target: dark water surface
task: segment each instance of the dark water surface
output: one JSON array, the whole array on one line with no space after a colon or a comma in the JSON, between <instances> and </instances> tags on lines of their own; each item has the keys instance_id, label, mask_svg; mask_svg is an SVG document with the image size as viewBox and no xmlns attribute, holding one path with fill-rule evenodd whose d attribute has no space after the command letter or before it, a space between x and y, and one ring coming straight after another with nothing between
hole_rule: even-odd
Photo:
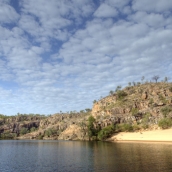
<instances>
[{"instance_id":1,"label":"dark water surface","mask_svg":"<svg viewBox=\"0 0 172 172\"><path fill-rule=\"evenodd\" d=\"M172 144L150 143L118 143L96 142L68 141L19 141L0 140L0 172L126 172L165 172L172 171Z\"/></svg>"}]
</instances>

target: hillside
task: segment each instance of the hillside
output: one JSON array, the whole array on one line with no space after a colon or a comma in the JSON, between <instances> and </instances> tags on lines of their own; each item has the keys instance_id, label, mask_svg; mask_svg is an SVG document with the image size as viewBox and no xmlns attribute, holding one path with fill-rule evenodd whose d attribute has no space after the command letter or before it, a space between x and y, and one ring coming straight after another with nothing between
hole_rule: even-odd
<instances>
[{"instance_id":1,"label":"hillside","mask_svg":"<svg viewBox=\"0 0 172 172\"><path fill-rule=\"evenodd\" d=\"M111 136L112 134L123 131L136 131L151 130L161 128L167 128L171 127L172 123L171 119L172 117L172 83L158 82L160 83L152 83L138 84L134 86L129 86L121 90L120 88L113 93L113 92L108 96L103 98L98 101L94 101L92 111L84 111L79 113L63 114L57 114L47 117L27 117L19 119L19 117L14 117L4 118L0 117L0 137L3 138L8 138L29 139L51 139L74 140L103 140Z\"/></svg>"}]
</instances>

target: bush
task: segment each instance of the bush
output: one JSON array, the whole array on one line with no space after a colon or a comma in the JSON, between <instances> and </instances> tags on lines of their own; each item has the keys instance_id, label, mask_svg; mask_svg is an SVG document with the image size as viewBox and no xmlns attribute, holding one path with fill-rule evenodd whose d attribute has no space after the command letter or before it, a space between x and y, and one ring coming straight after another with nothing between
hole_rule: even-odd
<instances>
[{"instance_id":1,"label":"bush","mask_svg":"<svg viewBox=\"0 0 172 172\"><path fill-rule=\"evenodd\" d=\"M125 131L129 132L133 131L133 128L131 124L123 123L124 124L119 124L116 126L116 130L124 132Z\"/></svg>"},{"instance_id":2,"label":"bush","mask_svg":"<svg viewBox=\"0 0 172 172\"><path fill-rule=\"evenodd\" d=\"M147 125L149 121L149 117L151 117L151 114L149 113L147 113L143 116L142 121L143 125Z\"/></svg>"},{"instance_id":3,"label":"bush","mask_svg":"<svg viewBox=\"0 0 172 172\"><path fill-rule=\"evenodd\" d=\"M162 128L162 129L166 129L172 126L172 120L168 118L165 118L163 119L158 122L158 126Z\"/></svg>"},{"instance_id":4,"label":"bush","mask_svg":"<svg viewBox=\"0 0 172 172\"><path fill-rule=\"evenodd\" d=\"M37 130L35 127L32 127L30 130L30 132L33 132Z\"/></svg>"},{"instance_id":5,"label":"bush","mask_svg":"<svg viewBox=\"0 0 172 172\"><path fill-rule=\"evenodd\" d=\"M134 131L140 130L140 126L136 124L132 126Z\"/></svg>"},{"instance_id":6,"label":"bush","mask_svg":"<svg viewBox=\"0 0 172 172\"><path fill-rule=\"evenodd\" d=\"M20 134L23 135L25 134L28 133L28 129L24 127L22 129L21 127Z\"/></svg>"},{"instance_id":7,"label":"bush","mask_svg":"<svg viewBox=\"0 0 172 172\"><path fill-rule=\"evenodd\" d=\"M151 98L149 102L151 104L155 103L154 102L153 98Z\"/></svg>"},{"instance_id":8,"label":"bush","mask_svg":"<svg viewBox=\"0 0 172 172\"><path fill-rule=\"evenodd\" d=\"M126 95L127 97L127 93L125 91L121 90L117 91L117 96L119 100L120 98L120 100L124 98Z\"/></svg>"},{"instance_id":9,"label":"bush","mask_svg":"<svg viewBox=\"0 0 172 172\"><path fill-rule=\"evenodd\" d=\"M3 139L14 139L18 136L17 135L16 133L4 132L6 133L1 133L0 136L0 140Z\"/></svg>"},{"instance_id":10,"label":"bush","mask_svg":"<svg viewBox=\"0 0 172 172\"><path fill-rule=\"evenodd\" d=\"M139 110L136 108L132 108L131 112L133 116L138 114Z\"/></svg>"},{"instance_id":11,"label":"bush","mask_svg":"<svg viewBox=\"0 0 172 172\"><path fill-rule=\"evenodd\" d=\"M98 139L100 140L104 140L110 136L111 134L112 136L112 134L115 130L115 129L114 125L109 125L111 126L108 126L104 128L100 131L98 133Z\"/></svg>"},{"instance_id":12,"label":"bush","mask_svg":"<svg viewBox=\"0 0 172 172\"><path fill-rule=\"evenodd\" d=\"M40 140L44 139L43 138L42 134L41 136L40 134L37 139Z\"/></svg>"},{"instance_id":13,"label":"bush","mask_svg":"<svg viewBox=\"0 0 172 172\"><path fill-rule=\"evenodd\" d=\"M141 125L141 128L146 129L150 128L149 127L149 125L144 123Z\"/></svg>"},{"instance_id":14,"label":"bush","mask_svg":"<svg viewBox=\"0 0 172 172\"><path fill-rule=\"evenodd\" d=\"M163 97L160 93L159 98L162 102L164 104L166 104L168 102L165 97Z\"/></svg>"},{"instance_id":15,"label":"bush","mask_svg":"<svg viewBox=\"0 0 172 172\"><path fill-rule=\"evenodd\" d=\"M56 130L52 129L53 128L48 128L45 132L45 136L49 137L55 134L56 134Z\"/></svg>"},{"instance_id":16,"label":"bush","mask_svg":"<svg viewBox=\"0 0 172 172\"><path fill-rule=\"evenodd\" d=\"M169 91L172 92L172 87L171 88L170 86Z\"/></svg>"},{"instance_id":17,"label":"bush","mask_svg":"<svg viewBox=\"0 0 172 172\"><path fill-rule=\"evenodd\" d=\"M167 116L172 110L172 108L167 106L167 107L162 108L161 111L164 117L168 117Z\"/></svg>"}]
</instances>

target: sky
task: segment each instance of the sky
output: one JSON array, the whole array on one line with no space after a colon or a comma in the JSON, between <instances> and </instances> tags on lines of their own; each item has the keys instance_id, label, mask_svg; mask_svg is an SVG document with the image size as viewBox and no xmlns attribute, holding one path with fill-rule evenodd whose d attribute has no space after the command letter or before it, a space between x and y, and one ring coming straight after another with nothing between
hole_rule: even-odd
<instances>
[{"instance_id":1,"label":"sky","mask_svg":"<svg viewBox=\"0 0 172 172\"><path fill-rule=\"evenodd\" d=\"M172 71L172 1L168 0L64 0L0 0L0 113L6 115L15 115L18 113L26 113L53 114L61 111L65 112L74 110L79 111L86 108L92 108L93 101L108 95L110 90L115 90L118 85L125 86L130 82L136 82L141 81L141 77L145 75L145 80L150 81L153 76L160 75L159 81L163 80L166 76L170 78Z\"/></svg>"}]
</instances>

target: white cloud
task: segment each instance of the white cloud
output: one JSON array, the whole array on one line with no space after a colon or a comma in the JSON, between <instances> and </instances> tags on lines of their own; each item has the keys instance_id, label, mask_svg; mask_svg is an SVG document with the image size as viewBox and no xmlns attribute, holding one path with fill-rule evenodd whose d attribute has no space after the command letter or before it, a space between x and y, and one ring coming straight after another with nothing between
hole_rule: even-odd
<instances>
[{"instance_id":1,"label":"white cloud","mask_svg":"<svg viewBox=\"0 0 172 172\"><path fill-rule=\"evenodd\" d=\"M0 1L0 23L12 23L16 22L19 18L19 14L17 14L17 13L13 7L9 5L9 1Z\"/></svg>"},{"instance_id":2,"label":"white cloud","mask_svg":"<svg viewBox=\"0 0 172 172\"><path fill-rule=\"evenodd\" d=\"M94 12L94 16L97 17L102 17L106 18L107 17L116 17L118 15L118 11L114 8L104 3L100 5L98 9Z\"/></svg>"},{"instance_id":3,"label":"white cloud","mask_svg":"<svg viewBox=\"0 0 172 172\"><path fill-rule=\"evenodd\" d=\"M138 23L142 23L146 24L151 27L157 28L166 26L167 23L168 25L168 21L166 21L166 20L163 16L162 14L157 14L153 13L149 14L145 12L137 12L137 13L132 15L131 17L130 15L130 19Z\"/></svg>"},{"instance_id":4,"label":"white cloud","mask_svg":"<svg viewBox=\"0 0 172 172\"><path fill-rule=\"evenodd\" d=\"M105 2L111 6L121 9L122 9L126 6L128 6L128 5L130 1L131 0L106 0Z\"/></svg>"},{"instance_id":5,"label":"white cloud","mask_svg":"<svg viewBox=\"0 0 172 172\"><path fill-rule=\"evenodd\" d=\"M141 11L154 12L162 12L162 13L168 10L171 10L172 6L172 1L168 0L143 0L145 1L141 0L133 0L133 9L137 11Z\"/></svg>"},{"instance_id":6,"label":"white cloud","mask_svg":"<svg viewBox=\"0 0 172 172\"><path fill-rule=\"evenodd\" d=\"M92 0L75 0L69 1L43 0L33 1L19 0L19 9L20 15L16 13L14 7L10 6L10 1L4 1L0 0L1 4L5 4L1 10L8 9L6 6L11 7L12 11L17 14L13 21L10 15L4 15L0 20L4 21L7 20L6 24L0 22L0 93L4 96L0 98L1 112L6 114L27 113L43 113L48 114L60 111L79 110L92 106L92 101L108 94L110 90L114 90L117 85L125 85L129 82L140 80L141 76L145 75L148 81L154 75L167 76L171 75L172 23L170 8L166 4L170 5L171 2L164 1L162 6L158 5L163 1L157 0L153 9L153 4L147 5L148 1L134 1L130 5L128 0L123 1L115 0L111 0L99 1L99 5L94 4ZM9 11L8 14L13 14Z\"/></svg>"}]
</instances>

